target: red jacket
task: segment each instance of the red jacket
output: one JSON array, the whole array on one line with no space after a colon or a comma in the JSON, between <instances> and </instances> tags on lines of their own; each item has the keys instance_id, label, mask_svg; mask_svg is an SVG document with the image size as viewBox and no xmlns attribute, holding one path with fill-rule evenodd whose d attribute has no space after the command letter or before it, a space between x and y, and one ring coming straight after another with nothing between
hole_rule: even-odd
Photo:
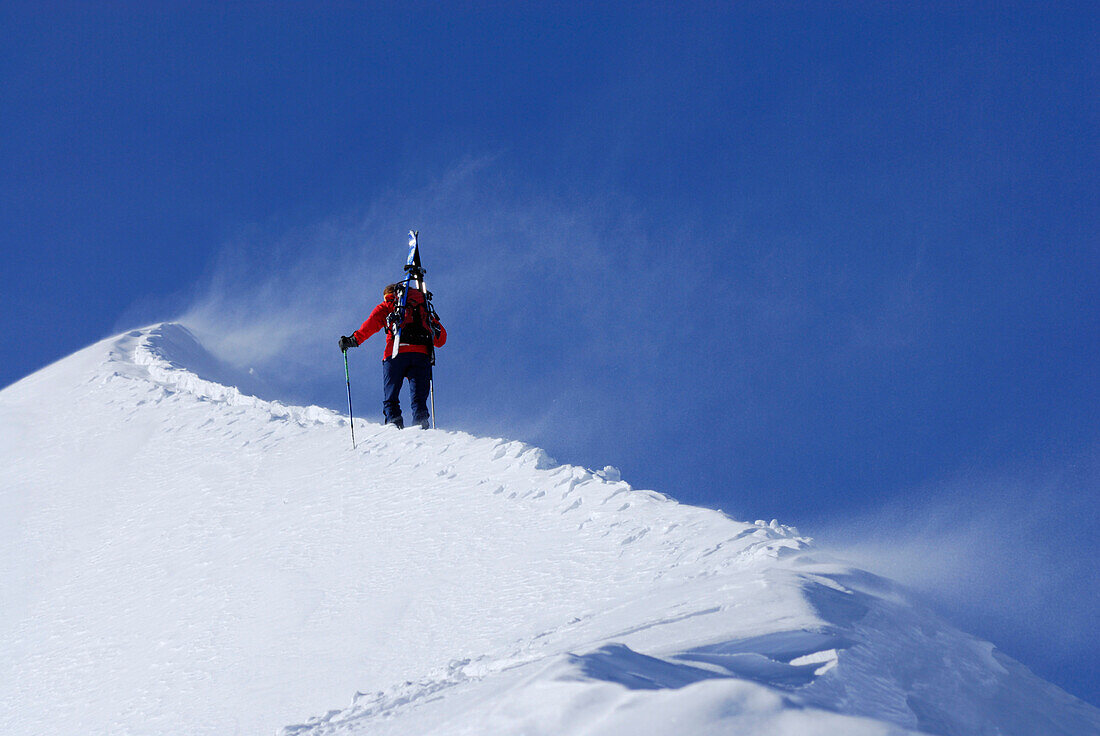
<instances>
[{"instance_id":1,"label":"red jacket","mask_svg":"<svg viewBox=\"0 0 1100 736\"><path fill-rule=\"evenodd\" d=\"M393 296L387 296L383 302L376 306L362 326L352 334L356 342L360 345L377 332L386 328L387 317L395 310L395 300ZM435 347L442 347L447 341L447 332L437 320L432 320L432 325L439 328L439 335L432 340ZM421 345L403 345L399 347L399 353L413 352L427 354L428 350L427 346ZM391 330L386 330L387 340L383 360L388 359L393 353L393 346L394 336Z\"/></svg>"}]
</instances>

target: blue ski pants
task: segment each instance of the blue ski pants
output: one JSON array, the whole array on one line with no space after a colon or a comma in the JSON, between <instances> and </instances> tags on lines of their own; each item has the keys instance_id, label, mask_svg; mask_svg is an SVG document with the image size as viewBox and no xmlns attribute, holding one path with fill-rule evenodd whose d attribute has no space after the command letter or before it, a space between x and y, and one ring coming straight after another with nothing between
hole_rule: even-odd
<instances>
[{"instance_id":1,"label":"blue ski pants","mask_svg":"<svg viewBox=\"0 0 1100 736\"><path fill-rule=\"evenodd\" d=\"M428 355L421 353L401 353L383 361L383 411L386 423L392 423L403 429L404 425L399 399L400 390L406 378L409 383L411 394L411 403L414 422L426 429L429 425L430 412L427 405L432 377L431 361Z\"/></svg>"}]
</instances>

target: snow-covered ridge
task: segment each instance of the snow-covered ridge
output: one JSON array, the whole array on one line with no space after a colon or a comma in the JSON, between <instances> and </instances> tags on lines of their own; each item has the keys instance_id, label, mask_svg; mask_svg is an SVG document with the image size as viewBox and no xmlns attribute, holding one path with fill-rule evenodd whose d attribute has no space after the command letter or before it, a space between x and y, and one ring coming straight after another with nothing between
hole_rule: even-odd
<instances>
[{"instance_id":1,"label":"snow-covered ridge","mask_svg":"<svg viewBox=\"0 0 1100 736\"><path fill-rule=\"evenodd\" d=\"M257 378L222 363L203 348L190 330L178 323L161 323L144 329L131 331L115 342L111 352L111 361L145 368L148 379L167 389L188 394L200 399L230 406L247 406L267 413L275 420L288 420L303 426L322 424L346 427L348 420L334 411L315 406L304 407L288 406L278 401L264 400L249 392L263 389ZM561 511L580 507L585 501L602 506L622 494L630 493L630 499L622 498L617 511L624 512L636 504L655 501L679 505L664 495L651 490L637 491L621 479L620 471L610 465L597 472L577 466L557 464L543 449L517 441L474 437L462 432L448 432L468 443L481 446L491 461L517 461L536 470L551 470L556 484L566 487L561 498L570 500ZM811 540L799 536L797 529L774 520L767 522L760 520L749 526L734 522L716 511L685 507L708 516L713 515L718 523L730 522L736 525L731 537L715 541L711 547L700 547L696 552L706 557L738 540L742 540L740 560L760 554L774 558L806 546ZM631 531L638 539L651 531L647 525ZM379 427L376 423L357 419L361 425ZM532 490L529 494L537 500L546 496ZM676 547L682 547L693 535L688 534Z\"/></svg>"},{"instance_id":2,"label":"snow-covered ridge","mask_svg":"<svg viewBox=\"0 0 1100 736\"><path fill-rule=\"evenodd\" d=\"M255 395L264 389L260 380L251 374L236 370L215 358L201 346L193 334L185 326L175 323L163 323L145 329L132 331L116 341L111 353L111 360L124 364L128 363L145 368L149 379L168 387L207 400L234 406L248 405L264 409L274 416L287 418L302 424L317 423L347 423L344 418L329 410L314 406L306 407L287 406L277 401L264 401Z\"/></svg>"},{"instance_id":3,"label":"snow-covered ridge","mask_svg":"<svg viewBox=\"0 0 1100 736\"><path fill-rule=\"evenodd\" d=\"M991 646L948 626L888 582L825 556L795 530L773 522L744 523L629 486L611 466L600 471L553 463L542 450L518 442L357 422L358 449L351 450L345 418L322 408L289 406L252 395L255 377L219 363L182 327L165 323L103 341L0 392L0 651L0 731L5 733L568 734L669 733L828 734L1100 734L1100 712L1035 677Z\"/></svg>"}]
</instances>

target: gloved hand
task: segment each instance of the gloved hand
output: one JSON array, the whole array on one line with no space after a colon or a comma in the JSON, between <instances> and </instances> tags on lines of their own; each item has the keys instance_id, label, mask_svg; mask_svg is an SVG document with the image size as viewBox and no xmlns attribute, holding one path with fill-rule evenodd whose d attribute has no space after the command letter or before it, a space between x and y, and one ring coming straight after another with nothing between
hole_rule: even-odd
<instances>
[{"instance_id":1,"label":"gloved hand","mask_svg":"<svg viewBox=\"0 0 1100 736\"><path fill-rule=\"evenodd\" d=\"M345 351L350 348L358 347L359 343L355 340L354 336L341 336L339 343L340 351Z\"/></svg>"}]
</instances>

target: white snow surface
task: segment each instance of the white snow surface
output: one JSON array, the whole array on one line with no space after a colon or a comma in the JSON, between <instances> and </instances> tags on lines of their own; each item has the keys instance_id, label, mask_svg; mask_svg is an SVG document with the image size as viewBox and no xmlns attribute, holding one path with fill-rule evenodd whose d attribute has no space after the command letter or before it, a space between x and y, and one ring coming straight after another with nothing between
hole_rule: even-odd
<instances>
[{"instance_id":1,"label":"white snow surface","mask_svg":"<svg viewBox=\"0 0 1100 736\"><path fill-rule=\"evenodd\" d=\"M1100 711L1034 676L1025 667L910 602L898 586L816 552L813 541L774 521L745 523L629 486L611 466L599 472L555 463L537 447L450 431L394 428L356 420L357 449L351 449L347 419L329 410L264 401L242 392L250 378L218 364L179 324L161 324L102 341L0 391L0 734L461 734L528 735L662 734L873 735L920 732L956 736L1100 734Z\"/></svg>"}]
</instances>

